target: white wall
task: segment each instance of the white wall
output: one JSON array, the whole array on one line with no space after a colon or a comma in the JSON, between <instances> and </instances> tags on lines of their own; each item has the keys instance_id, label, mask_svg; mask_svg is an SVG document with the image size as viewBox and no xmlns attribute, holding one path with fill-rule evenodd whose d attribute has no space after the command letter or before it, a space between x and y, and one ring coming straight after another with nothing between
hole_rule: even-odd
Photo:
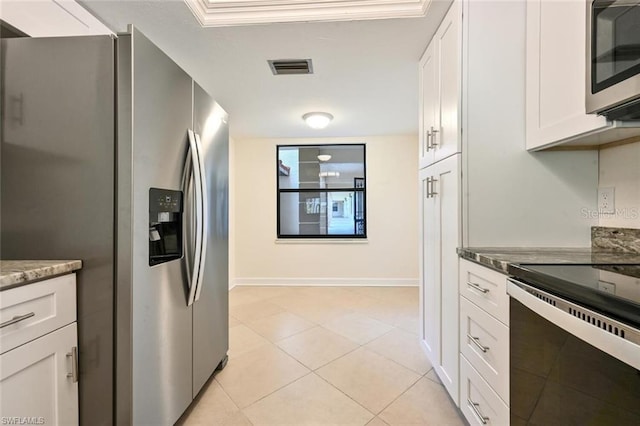
<instances>
[{"instance_id":1,"label":"white wall","mask_svg":"<svg viewBox=\"0 0 640 426\"><path fill-rule=\"evenodd\" d=\"M599 187L615 187L615 204L616 214L600 214L599 226L630 228L640 229L640 142L602 149L599 154Z\"/></svg>"},{"instance_id":2,"label":"white wall","mask_svg":"<svg viewBox=\"0 0 640 426\"><path fill-rule=\"evenodd\" d=\"M463 70L463 158L465 174L463 178L463 239L466 247L590 247L590 227L598 224L598 219L583 215L584 210L593 210L596 205L596 188L598 179L597 151L550 152L530 153L525 150L525 30L526 6L525 2L465 2L465 60Z\"/></svg>"},{"instance_id":3,"label":"white wall","mask_svg":"<svg viewBox=\"0 0 640 426\"><path fill-rule=\"evenodd\" d=\"M417 168L417 136L390 136L383 137L295 139L246 139L233 141L231 224L233 268L230 273L233 278L232 284L277 285L418 285ZM324 143L365 143L367 172L367 241L276 241L276 144L320 144Z\"/></svg>"}]
</instances>

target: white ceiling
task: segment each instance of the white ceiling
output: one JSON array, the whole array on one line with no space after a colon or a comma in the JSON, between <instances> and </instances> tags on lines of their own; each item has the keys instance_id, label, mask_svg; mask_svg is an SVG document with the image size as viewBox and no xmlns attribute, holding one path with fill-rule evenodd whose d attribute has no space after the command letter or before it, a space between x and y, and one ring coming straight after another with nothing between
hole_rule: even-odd
<instances>
[{"instance_id":1,"label":"white ceiling","mask_svg":"<svg viewBox=\"0 0 640 426\"><path fill-rule=\"evenodd\" d=\"M235 138L288 138L339 137L402 134L418 134L418 60L452 0L434 0L425 18L417 18L315 23L288 23L232 27L202 28L183 0L163 1L106 1L88 0L81 3L116 33L125 31L128 24L133 24L153 41L199 82L229 112L231 135ZM314 75L273 76L266 59L288 59L293 58L313 58ZM301 116L308 111L326 111L334 115L334 121L325 130L313 130L306 127Z\"/></svg>"}]
</instances>

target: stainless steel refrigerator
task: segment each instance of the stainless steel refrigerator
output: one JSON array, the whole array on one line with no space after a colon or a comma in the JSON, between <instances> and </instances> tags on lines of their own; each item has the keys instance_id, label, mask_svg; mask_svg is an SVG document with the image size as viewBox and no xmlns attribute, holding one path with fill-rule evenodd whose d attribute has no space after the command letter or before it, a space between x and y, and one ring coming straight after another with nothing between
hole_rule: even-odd
<instances>
[{"instance_id":1,"label":"stainless steel refrigerator","mask_svg":"<svg viewBox=\"0 0 640 426\"><path fill-rule=\"evenodd\" d=\"M180 417L217 367L224 367L228 345L228 136L227 113L186 73L138 30L114 38L107 36L3 40L0 51L2 95L0 256L4 259L83 259L83 269L78 272L78 295L80 422L86 425L135 424L170 425Z\"/></svg>"}]
</instances>

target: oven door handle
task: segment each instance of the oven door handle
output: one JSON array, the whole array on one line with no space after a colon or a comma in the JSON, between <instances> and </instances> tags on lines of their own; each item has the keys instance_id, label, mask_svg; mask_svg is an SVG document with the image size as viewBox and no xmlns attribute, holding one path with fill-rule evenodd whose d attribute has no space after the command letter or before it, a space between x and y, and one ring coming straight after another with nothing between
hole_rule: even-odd
<instances>
[{"instance_id":1,"label":"oven door handle","mask_svg":"<svg viewBox=\"0 0 640 426\"><path fill-rule=\"evenodd\" d=\"M507 292L509 296L543 318L606 353L640 370L640 344L635 343L628 339L629 335L639 331L626 326L629 331L625 334L625 338L618 336L572 314L564 309L570 309L594 315L598 314L574 303L550 294L514 279L507 278ZM625 326L614 320L606 319L610 322ZM537 293L539 297L534 296L531 291ZM552 300L551 304L543 299Z\"/></svg>"}]
</instances>

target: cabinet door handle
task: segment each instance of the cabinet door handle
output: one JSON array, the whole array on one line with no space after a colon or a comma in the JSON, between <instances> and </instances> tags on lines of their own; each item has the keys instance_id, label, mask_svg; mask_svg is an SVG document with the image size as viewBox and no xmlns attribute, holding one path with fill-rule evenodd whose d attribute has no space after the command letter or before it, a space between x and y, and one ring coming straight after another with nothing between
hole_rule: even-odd
<instances>
[{"instance_id":1,"label":"cabinet door handle","mask_svg":"<svg viewBox=\"0 0 640 426\"><path fill-rule=\"evenodd\" d=\"M474 402L470 399L468 397L467 401L473 410L475 415L476 415L481 422L483 424L487 424L488 420L490 420L490 418L483 415L478 408L480 404Z\"/></svg>"},{"instance_id":2,"label":"cabinet door handle","mask_svg":"<svg viewBox=\"0 0 640 426\"><path fill-rule=\"evenodd\" d=\"M431 189L430 193L432 198L433 198L439 193L435 192L435 188L434 184L439 181L432 177L430 181L431 185Z\"/></svg>"},{"instance_id":3,"label":"cabinet door handle","mask_svg":"<svg viewBox=\"0 0 640 426\"><path fill-rule=\"evenodd\" d=\"M71 373L67 373L67 377L72 378L73 383L77 383L78 381L78 351L76 346L72 347L71 352L66 354L66 358L71 358L71 369L72 369Z\"/></svg>"},{"instance_id":4,"label":"cabinet door handle","mask_svg":"<svg viewBox=\"0 0 640 426\"><path fill-rule=\"evenodd\" d=\"M434 147L438 145L435 141L436 137L436 133L438 133L438 130L434 129L434 128L432 125L430 131L431 135L431 148L436 148Z\"/></svg>"},{"instance_id":5,"label":"cabinet door handle","mask_svg":"<svg viewBox=\"0 0 640 426\"><path fill-rule=\"evenodd\" d=\"M426 199L431 198L430 189L430 182L431 178L429 177L427 177L426 180L426 185L425 183L426 191Z\"/></svg>"},{"instance_id":6,"label":"cabinet door handle","mask_svg":"<svg viewBox=\"0 0 640 426\"><path fill-rule=\"evenodd\" d=\"M36 315L33 311L29 313L23 315L15 316L10 320L4 322L0 324L0 328L3 328L17 323L32 317Z\"/></svg>"},{"instance_id":7,"label":"cabinet door handle","mask_svg":"<svg viewBox=\"0 0 640 426\"><path fill-rule=\"evenodd\" d=\"M427 131L426 136L426 151L429 152L432 147L431 142L432 135L431 131Z\"/></svg>"},{"instance_id":8,"label":"cabinet door handle","mask_svg":"<svg viewBox=\"0 0 640 426\"><path fill-rule=\"evenodd\" d=\"M490 290L486 288L484 288L479 285L475 283L471 282L468 281L467 284L468 286L485 294L489 292Z\"/></svg>"},{"instance_id":9,"label":"cabinet door handle","mask_svg":"<svg viewBox=\"0 0 640 426\"><path fill-rule=\"evenodd\" d=\"M486 353L490 348L481 344L479 338L473 336L469 334L467 334L467 336L482 352Z\"/></svg>"}]
</instances>

